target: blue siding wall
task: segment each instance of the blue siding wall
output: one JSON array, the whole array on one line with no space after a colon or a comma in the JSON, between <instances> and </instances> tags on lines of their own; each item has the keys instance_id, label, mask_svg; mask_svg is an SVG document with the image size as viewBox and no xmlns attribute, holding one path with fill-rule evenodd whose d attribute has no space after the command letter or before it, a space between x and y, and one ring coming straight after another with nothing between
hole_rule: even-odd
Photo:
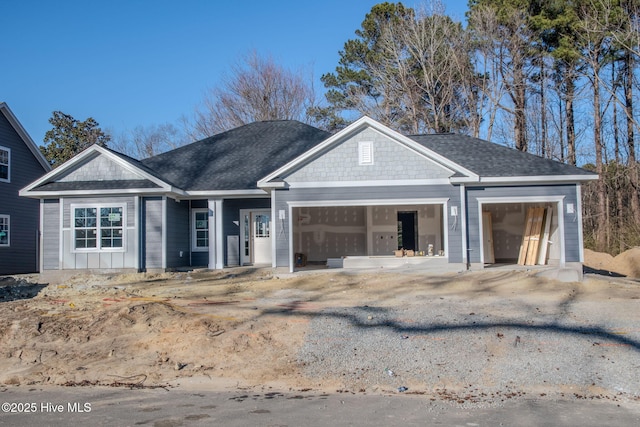
<instances>
[{"instance_id":1,"label":"blue siding wall","mask_svg":"<svg viewBox=\"0 0 640 427\"><path fill-rule=\"evenodd\" d=\"M172 268L188 266L190 262L190 247L189 212L189 201L183 201L177 202L169 198L167 202L167 268Z\"/></svg>"},{"instance_id":2,"label":"blue siding wall","mask_svg":"<svg viewBox=\"0 0 640 427\"><path fill-rule=\"evenodd\" d=\"M0 275L7 274L30 273L38 271L39 209L39 201L18 196L19 190L36 180L46 172L42 166L2 113L0 113L0 146L10 149L10 182L0 181L0 214L10 216L10 247L0 247Z\"/></svg>"}]
</instances>

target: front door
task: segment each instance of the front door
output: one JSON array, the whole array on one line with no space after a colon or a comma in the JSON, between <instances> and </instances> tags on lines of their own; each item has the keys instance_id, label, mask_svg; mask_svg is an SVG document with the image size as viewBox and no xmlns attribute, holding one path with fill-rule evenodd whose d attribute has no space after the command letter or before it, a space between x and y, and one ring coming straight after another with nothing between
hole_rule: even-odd
<instances>
[{"instance_id":1,"label":"front door","mask_svg":"<svg viewBox=\"0 0 640 427\"><path fill-rule=\"evenodd\" d=\"M417 223L417 212L412 211L410 212L398 212L397 216L398 228L398 249L413 250L418 250L417 240L418 242Z\"/></svg>"},{"instance_id":2,"label":"front door","mask_svg":"<svg viewBox=\"0 0 640 427\"><path fill-rule=\"evenodd\" d=\"M251 211L251 243L253 255L253 264L272 264L271 233L271 212L267 210L265 211Z\"/></svg>"}]
</instances>

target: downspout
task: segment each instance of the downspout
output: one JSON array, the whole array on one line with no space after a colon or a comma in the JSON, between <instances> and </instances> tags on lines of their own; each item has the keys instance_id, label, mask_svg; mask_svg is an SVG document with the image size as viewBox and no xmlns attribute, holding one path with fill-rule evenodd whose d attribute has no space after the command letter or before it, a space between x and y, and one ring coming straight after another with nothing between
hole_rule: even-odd
<instances>
[{"instance_id":1,"label":"downspout","mask_svg":"<svg viewBox=\"0 0 640 427\"><path fill-rule=\"evenodd\" d=\"M162 196L162 219L161 242L162 242L161 261L162 269L166 271L167 267L167 216L168 218L167 211L167 196Z\"/></svg>"},{"instance_id":2,"label":"downspout","mask_svg":"<svg viewBox=\"0 0 640 427\"><path fill-rule=\"evenodd\" d=\"M584 244L583 229L582 206L581 183L576 183L576 208L578 225L579 247L579 261L584 264Z\"/></svg>"}]
</instances>

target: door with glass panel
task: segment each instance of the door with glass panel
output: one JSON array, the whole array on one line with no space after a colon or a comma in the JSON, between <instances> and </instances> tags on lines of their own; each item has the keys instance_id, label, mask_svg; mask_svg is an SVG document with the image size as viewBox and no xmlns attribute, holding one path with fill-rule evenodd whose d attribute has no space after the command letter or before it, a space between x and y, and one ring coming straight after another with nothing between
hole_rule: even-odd
<instances>
[{"instance_id":1,"label":"door with glass panel","mask_svg":"<svg viewBox=\"0 0 640 427\"><path fill-rule=\"evenodd\" d=\"M241 261L243 265L250 264L272 264L271 233L271 214L270 210L262 210L256 211L242 210L241 215L242 226L241 235L242 246L241 249Z\"/></svg>"}]
</instances>

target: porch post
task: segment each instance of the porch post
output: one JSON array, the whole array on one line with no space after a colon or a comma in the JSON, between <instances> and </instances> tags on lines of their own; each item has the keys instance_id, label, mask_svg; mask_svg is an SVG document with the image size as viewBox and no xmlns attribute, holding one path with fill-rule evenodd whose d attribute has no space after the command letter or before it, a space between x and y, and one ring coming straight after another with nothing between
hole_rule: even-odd
<instances>
[{"instance_id":1,"label":"porch post","mask_svg":"<svg viewBox=\"0 0 640 427\"><path fill-rule=\"evenodd\" d=\"M209 215L208 219L209 235L209 258L208 269L222 269L224 266L223 232L222 227L222 216L223 199L209 199L208 202Z\"/></svg>"},{"instance_id":2,"label":"porch post","mask_svg":"<svg viewBox=\"0 0 640 427\"><path fill-rule=\"evenodd\" d=\"M462 239L462 257L467 269L471 268L470 267L470 256L467 244L468 240L467 233L467 226L466 203L466 188L464 184L460 184L460 212L458 212L458 218L460 222Z\"/></svg>"},{"instance_id":3,"label":"porch post","mask_svg":"<svg viewBox=\"0 0 640 427\"><path fill-rule=\"evenodd\" d=\"M372 256L374 251L373 226L373 215L372 210L373 210L372 206L367 205L365 208L365 213L366 217L365 221L366 233L365 237L366 245L366 256Z\"/></svg>"}]
</instances>

